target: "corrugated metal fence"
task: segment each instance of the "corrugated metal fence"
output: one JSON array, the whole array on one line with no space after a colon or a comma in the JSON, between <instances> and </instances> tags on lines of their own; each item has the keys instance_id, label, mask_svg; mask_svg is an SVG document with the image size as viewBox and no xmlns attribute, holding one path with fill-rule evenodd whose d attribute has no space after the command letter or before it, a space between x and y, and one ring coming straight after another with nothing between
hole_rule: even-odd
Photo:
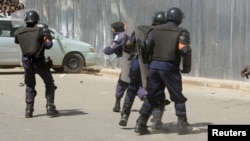
<instances>
[{"instance_id":1,"label":"corrugated metal fence","mask_svg":"<svg viewBox=\"0 0 250 141\"><path fill-rule=\"evenodd\" d=\"M233 80L241 80L240 71L243 66L250 63L250 47L249 32L250 16L249 12L250 2L249 0L26 0L26 4L28 8L35 8L40 12L42 21L47 23L52 27L63 33L65 35L75 39L85 41L95 46L100 62L104 62L104 57L102 50L105 45L109 45L111 38L110 23L120 20L127 23L127 33L129 34L134 30L136 26L143 24L150 24L153 13L158 10L167 11L168 8L175 6L180 7L185 13L185 18L182 27L186 28L190 31L193 53L193 61L192 72L188 75L192 76L213 78ZM103 63L99 63L98 65L103 65Z\"/></svg>"}]
</instances>

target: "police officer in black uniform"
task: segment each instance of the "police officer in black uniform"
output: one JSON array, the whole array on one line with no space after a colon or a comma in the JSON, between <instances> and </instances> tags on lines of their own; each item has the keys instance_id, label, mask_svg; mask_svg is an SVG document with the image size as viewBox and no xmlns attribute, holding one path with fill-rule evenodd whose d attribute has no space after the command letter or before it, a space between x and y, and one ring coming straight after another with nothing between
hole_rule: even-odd
<instances>
[{"instance_id":1,"label":"police officer in black uniform","mask_svg":"<svg viewBox=\"0 0 250 141\"><path fill-rule=\"evenodd\" d=\"M142 91L143 87L142 83L142 79L139 61L139 53L138 48L135 47L136 41L135 33L134 35L133 33L126 43L127 45L124 49L131 53L131 59L129 77L130 77L130 81L125 97L121 114L121 119L119 123L120 126L126 126L128 121L129 116L134 102L135 97L138 95L140 99L144 100L144 96L146 96L146 92ZM166 16L164 11L159 11L155 12L152 18L152 26L148 26L148 32L153 29L154 26L167 23L166 22ZM156 130L160 128L162 129L162 125L161 118L160 119L157 123L153 124L152 129ZM147 66L149 62L149 58L145 58L142 60L145 64L143 65ZM163 103L163 105L161 105L161 111L159 112L164 111L164 109L166 104L169 104L169 101L167 99L167 103ZM158 110L153 112L153 114L158 111ZM147 69L146 66L145 68L141 68L143 69ZM144 56L146 57L146 55L142 55ZM162 95L165 96L165 94Z\"/></svg>"},{"instance_id":2,"label":"police officer in black uniform","mask_svg":"<svg viewBox=\"0 0 250 141\"><path fill-rule=\"evenodd\" d=\"M122 59L122 66L118 81L116 86L115 95L116 101L115 99L115 104L113 108L113 112L120 112L120 102L129 84L129 80L128 73L129 65L125 65L129 63L129 61L130 60L126 59L127 53L124 52L124 49L125 43L127 39L127 35L125 32L125 27L124 29L125 24L122 22L118 21L111 24L112 35L113 34L111 45L104 48L103 52L105 53L103 54L109 55L116 54L117 57Z\"/></svg>"},{"instance_id":3,"label":"police officer in black uniform","mask_svg":"<svg viewBox=\"0 0 250 141\"><path fill-rule=\"evenodd\" d=\"M44 56L45 49L50 49L53 44L51 35L47 25L38 23L39 19L40 21L39 14L34 10L26 11L24 20L26 24L26 27L19 27L15 33L15 43L20 44L22 52L22 59L23 65L25 72L24 79L26 86L26 96L25 100L26 104L26 108L25 117L29 118L33 117L34 105L35 98L37 94L35 87L36 83L35 75L36 73L41 77L45 84L45 97L47 100L46 108L47 110L47 115L54 116L58 115L58 111L56 110L56 106L54 105L55 91L56 87L50 69L52 64L52 60L46 61L45 54Z\"/></svg>"},{"instance_id":4,"label":"police officer in black uniform","mask_svg":"<svg viewBox=\"0 0 250 141\"><path fill-rule=\"evenodd\" d=\"M161 102L163 102L162 97L163 92L166 86L170 95L170 99L175 103L175 107L176 115L178 118L177 128L177 132L179 135L188 133L189 129L187 119L186 108L185 103L187 99L182 92L182 80L181 73L189 73L191 70L191 58L190 37L190 33L185 29L178 26L182 23L184 16L182 11L176 7L172 7L167 12L167 23L162 25L155 26L153 30L149 34L146 43L145 43L149 50L152 50L152 60L149 66L149 72L146 89L148 93L147 97L147 101L144 102L140 111L140 115L136 122L135 131L136 133L145 134L150 133L147 127L147 122L154 108L160 108ZM182 71L180 68L180 63L182 60Z\"/></svg>"}]
</instances>

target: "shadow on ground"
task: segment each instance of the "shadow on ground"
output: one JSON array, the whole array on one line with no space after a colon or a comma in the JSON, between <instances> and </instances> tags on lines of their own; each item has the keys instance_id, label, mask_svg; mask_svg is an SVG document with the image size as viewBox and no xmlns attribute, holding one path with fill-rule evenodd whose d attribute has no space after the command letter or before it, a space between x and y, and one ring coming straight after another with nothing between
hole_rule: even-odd
<instances>
[{"instance_id":1,"label":"shadow on ground","mask_svg":"<svg viewBox=\"0 0 250 141\"><path fill-rule=\"evenodd\" d=\"M57 117L68 116L76 116L89 114L84 112L80 109L67 109L65 110L57 110L59 111L59 115L53 117L53 118ZM32 116L35 117L48 116L45 114L41 114L37 115Z\"/></svg>"}]
</instances>

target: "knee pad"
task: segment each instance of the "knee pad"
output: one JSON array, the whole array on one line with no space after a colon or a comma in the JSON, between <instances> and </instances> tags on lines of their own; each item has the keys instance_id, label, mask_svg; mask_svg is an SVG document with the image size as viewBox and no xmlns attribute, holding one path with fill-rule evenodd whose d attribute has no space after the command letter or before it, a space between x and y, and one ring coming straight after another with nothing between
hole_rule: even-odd
<instances>
[{"instance_id":1,"label":"knee pad","mask_svg":"<svg viewBox=\"0 0 250 141\"><path fill-rule=\"evenodd\" d=\"M119 79L117 84L116 87L116 97L119 98L123 97L124 93L128 86L128 83L123 81Z\"/></svg>"},{"instance_id":2,"label":"knee pad","mask_svg":"<svg viewBox=\"0 0 250 141\"><path fill-rule=\"evenodd\" d=\"M26 90L26 96L25 100L26 98L26 103L30 103L35 101L34 100L37 94L36 90L33 88L27 87Z\"/></svg>"},{"instance_id":3,"label":"knee pad","mask_svg":"<svg viewBox=\"0 0 250 141\"><path fill-rule=\"evenodd\" d=\"M35 97L37 93L38 92L34 89L36 88L26 87L26 94L33 95Z\"/></svg>"}]
</instances>

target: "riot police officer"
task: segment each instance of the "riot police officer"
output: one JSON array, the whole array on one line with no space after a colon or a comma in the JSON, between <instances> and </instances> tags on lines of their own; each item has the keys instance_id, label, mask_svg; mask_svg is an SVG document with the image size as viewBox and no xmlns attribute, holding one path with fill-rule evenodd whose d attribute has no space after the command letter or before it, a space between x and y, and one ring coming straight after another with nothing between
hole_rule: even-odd
<instances>
[{"instance_id":1,"label":"riot police officer","mask_svg":"<svg viewBox=\"0 0 250 141\"><path fill-rule=\"evenodd\" d=\"M190 36L189 31L185 29L178 26L182 23L184 16L182 11L176 7L172 7L167 12L167 20L166 24L160 25L155 26L154 28L148 35L147 41L145 43L148 48L153 51L149 67L149 71L147 85L146 89L148 93L147 97L147 101L144 102L140 111L140 115L136 122L135 131L136 133L145 134L150 133L147 127L147 122L153 109L156 108L160 109L161 102L163 102L162 97L163 92L166 86L170 95L170 99L175 103L175 109L177 118L178 116L177 128L177 132L179 135L188 133L189 129L187 119L186 108L185 103L187 99L182 92L182 80L181 73L189 73L191 70L191 57ZM180 63L182 60L182 69L180 69Z\"/></svg>"},{"instance_id":2,"label":"riot police officer","mask_svg":"<svg viewBox=\"0 0 250 141\"><path fill-rule=\"evenodd\" d=\"M109 55L116 54L116 56L121 58L121 72L116 86L115 97L116 97L115 106L113 107L113 111L116 112L120 112L120 102L127 88L129 83L129 79L128 75L129 71L129 62L130 64L129 57L131 55L125 52L124 53L124 49L125 43L127 39L127 35L125 34L125 30L124 26L125 26L123 22L118 21L111 24L111 28L113 35L112 42L110 46L105 47L103 51L105 53L103 54Z\"/></svg>"},{"instance_id":3,"label":"riot police officer","mask_svg":"<svg viewBox=\"0 0 250 141\"><path fill-rule=\"evenodd\" d=\"M41 77L45 84L45 97L47 101L46 107L47 111L47 115L54 116L58 115L58 111L56 110L56 106L54 105L55 91L56 88L52 74L50 70L52 64L51 60L47 62L44 53L46 49L50 49L53 44L51 35L47 25L38 23L40 19L39 14L34 10L30 10L25 13L25 19L26 27L19 27L15 33L15 43L20 44L21 49L22 53L22 60L25 73L24 74L24 79L26 86L26 98L25 96L26 107L25 118L29 118L33 117L34 105L35 98L37 94L35 87L36 83L35 75L36 73Z\"/></svg>"},{"instance_id":4,"label":"riot police officer","mask_svg":"<svg viewBox=\"0 0 250 141\"><path fill-rule=\"evenodd\" d=\"M145 67L140 68L139 51L140 53L139 48L135 48L136 40L135 34L132 34L132 35L126 43L127 45L124 49L129 51L130 50L125 48L133 48L131 53L132 59L131 58L129 77L130 77L130 81L125 97L121 114L121 119L119 123L120 126L126 126L128 121L128 120L134 100L137 94L142 100L143 100L146 95L146 93L143 89L142 79L146 79L147 76L142 76L141 69L147 69L148 61L151 59L144 57L143 56L143 60L140 60L145 63L143 64ZM155 12L152 18L152 26L147 26L146 33L152 30L154 26L167 23L166 22L166 18L165 13L164 11L159 11ZM159 129L163 129L161 119L155 123L154 122L154 117L153 119L153 124L152 129L155 131ZM170 104L169 103L168 99L167 102L162 104L161 109L161 110L162 115L166 104ZM142 52L146 54L149 54L144 51ZM158 111L158 110L153 112L153 114ZM165 96L165 94L162 95ZM165 99L165 98L166 97L162 98ZM128 47L131 46L133 47ZM145 56L147 55L142 55ZM141 78L144 77L146 78Z\"/></svg>"}]
</instances>

